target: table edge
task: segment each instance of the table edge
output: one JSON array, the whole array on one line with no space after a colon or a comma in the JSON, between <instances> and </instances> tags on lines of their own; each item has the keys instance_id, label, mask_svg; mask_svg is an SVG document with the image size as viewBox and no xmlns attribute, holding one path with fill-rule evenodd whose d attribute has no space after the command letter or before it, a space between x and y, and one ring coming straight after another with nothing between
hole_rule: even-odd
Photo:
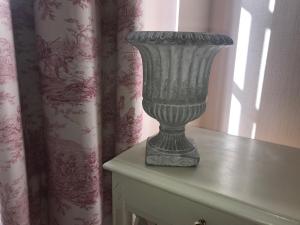
<instances>
[{"instance_id":1,"label":"table edge","mask_svg":"<svg viewBox=\"0 0 300 225\"><path fill-rule=\"evenodd\" d=\"M157 173L160 176L156 176L154 171L148 172L144 169L138 168L126 161L116 158L103 164L103 168L112 172L117 173L122 175L158 188L168 192L170 192L188 199L195 202L199 202L209 207L234 215L262 224L283 225L300 225L300 221L296 219L293 219L275 212L271 212L232 198L211 191L203 188L197 188L181 183L179 183L170 177ZM193 194L197 192L197 195Z\"/></svg>"}]
</instances>

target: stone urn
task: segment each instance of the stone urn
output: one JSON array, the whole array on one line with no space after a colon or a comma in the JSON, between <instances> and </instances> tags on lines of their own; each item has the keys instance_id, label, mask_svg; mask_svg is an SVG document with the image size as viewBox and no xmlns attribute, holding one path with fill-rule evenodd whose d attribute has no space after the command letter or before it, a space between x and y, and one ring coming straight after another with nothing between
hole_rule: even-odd
<instances>
[{"instance_id":1,"label":"stone urn","mask_svg":"<svg viewBox=\"0 0 300 225\"><path fill-rule=\"evenodd\" d=\"M180 166L184 167L195 166L199 163L199 155L197 149L192 140L188 139L185 134L185 125L189 122L199 117L205 111L209 77L212 62L214 57L222 47L233 44L232 38L224 35L203 33L185 32L179 32L142 31L138 32L133 32L128 35L128 41L138 49L142 57L143 65L143 108L149 115L159 121L160 125L160 129L157 135L148 138L146 146L146 165L171 166Z\"/></svg>"}]
</instances>

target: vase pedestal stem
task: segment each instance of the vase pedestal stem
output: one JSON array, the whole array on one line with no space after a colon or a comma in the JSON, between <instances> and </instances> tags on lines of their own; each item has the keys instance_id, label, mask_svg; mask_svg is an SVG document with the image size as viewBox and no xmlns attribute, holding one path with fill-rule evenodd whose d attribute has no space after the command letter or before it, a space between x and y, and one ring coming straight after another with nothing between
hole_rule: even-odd
<instances>
[{"instance_id":1,"label":"vase pedestal stem","mask_svg":"<svg viewBox=\"0 0 300 225\"><path fill-rule=\"evenodd\" d=\"M148 138L146 148L146 165L176 166L181 167L196 166L199 162L199 155L195 146L185 135L185 129L184 125L180 126L165 125L161 124L160 129L158 134L152 137Z\"/></svg>"}]
</instances>

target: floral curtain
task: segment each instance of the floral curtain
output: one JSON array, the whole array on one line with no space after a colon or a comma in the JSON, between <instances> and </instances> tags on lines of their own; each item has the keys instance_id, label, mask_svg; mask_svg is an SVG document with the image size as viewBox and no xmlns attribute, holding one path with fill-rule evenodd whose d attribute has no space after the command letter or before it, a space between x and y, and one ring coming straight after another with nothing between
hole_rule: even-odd
<instances>
[{"instance_id":1,"label":"floral curtain","mask_svg":"<svg viewBox=\"0 0 300 225\"><path fill-rule=\"evenodd\" d=\"M91 225L110 224L111 200L111 178L102 168L102 164L135 143L139 139L142 125L141 91L141 62L135 50L128 45L125 38L129 31L141 28L141 0L0 0L0 225Z\"/></svg>"}]
</instances>

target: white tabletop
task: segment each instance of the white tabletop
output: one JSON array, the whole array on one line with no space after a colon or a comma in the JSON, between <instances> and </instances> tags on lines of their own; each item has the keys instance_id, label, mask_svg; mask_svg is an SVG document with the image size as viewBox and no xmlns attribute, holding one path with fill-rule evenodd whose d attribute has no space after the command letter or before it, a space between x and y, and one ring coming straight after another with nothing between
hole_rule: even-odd
<instances>
[{"instance_id":1,"label":"white tabletop","mask_svg":"<svg viewBox=\"0 0 300 225\"><path fill-rule=\"evenodd\" d=\"M193 138L199 150L200 156L200 165L196 168L186 168L156 167L146 166L144 162L145 158L145 141L139 144L108 162L103 166L107 169L158 187L163 189L229 213L260 222L271 224L300 224L300 149L243 138L197 128L189 128L187 131L187 136Z\"/></svg>"}]
</instances>

